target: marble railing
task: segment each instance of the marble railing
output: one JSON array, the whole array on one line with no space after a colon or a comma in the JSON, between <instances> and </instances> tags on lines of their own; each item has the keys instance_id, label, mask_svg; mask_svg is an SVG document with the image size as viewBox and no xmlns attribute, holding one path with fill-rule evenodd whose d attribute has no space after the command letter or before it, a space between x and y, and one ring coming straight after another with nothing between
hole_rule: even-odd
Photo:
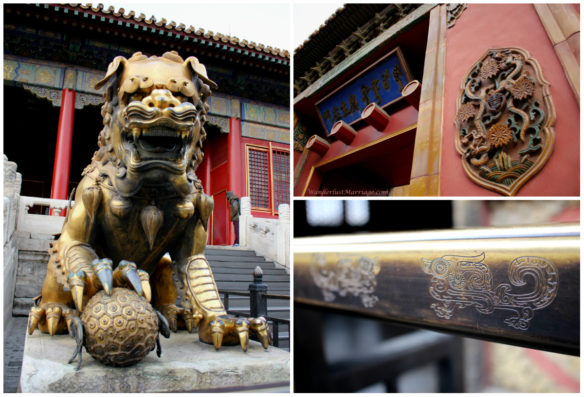
<instances>
[{"instance_id":1,"label":"marble railing","mask_svg":"<svg viewBox=\"0 0 584 397\"><path fill-rule=\"evenodd\" d=\"M279 219L270 219L254 217L251 213L251 203L249 197L241 197L241 209L239 233L240 246L254 250L257 254L263 256L281 266L285 268L288 273L290 270L290 262L289 258L290 248L290 210L288 204L281 204L278 208Z\"/></svg>"}]
</instances>

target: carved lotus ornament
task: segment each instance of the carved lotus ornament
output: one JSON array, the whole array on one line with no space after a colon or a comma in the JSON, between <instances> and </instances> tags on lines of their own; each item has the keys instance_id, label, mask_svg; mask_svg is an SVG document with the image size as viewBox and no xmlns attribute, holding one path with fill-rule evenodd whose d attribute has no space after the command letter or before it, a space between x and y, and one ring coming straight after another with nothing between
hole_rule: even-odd
<instances>
[{"instance_id":1,"label":"carved lotus ornament","mask_svg":"<svg viewBox=\"0 0 584 397\"><path fill-rule=\"evenodd\" d=\"M462 158L463 167L468 176L477 184L504 195L515 195L520 188L542 169L552 152L554 139L555 110L550 95L549 84L544 78L540 65L529 54L526 50L519 48L489 49L469 70L463 80L461 90L458 98L455 122L457 128L456 147Z\"/></svg>"}]
</instances>

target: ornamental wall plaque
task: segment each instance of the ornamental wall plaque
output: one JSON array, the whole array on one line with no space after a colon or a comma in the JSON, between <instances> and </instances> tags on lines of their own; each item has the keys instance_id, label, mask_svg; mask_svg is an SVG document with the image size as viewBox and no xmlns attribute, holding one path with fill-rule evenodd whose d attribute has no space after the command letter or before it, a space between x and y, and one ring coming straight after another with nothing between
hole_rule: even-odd
<instances>
[{"instance_id":1,"label":"ornamental wall plaque","mask_svg":"<svg viewBox=\"0 0 584 397\"><path fill-rule=\"evenodd\" d=\"M540 65L529 54L526 50L519 48L489 49L470 69L463 81L457 104L457 111L455 122L457 128L456 147L462 158L463 167L468 176L479 185L504 195L515 195L520 188L543 167L552 152L554 137L555 112L549 90L549 83L544 79Z\"/></svg>"}]
</instances>

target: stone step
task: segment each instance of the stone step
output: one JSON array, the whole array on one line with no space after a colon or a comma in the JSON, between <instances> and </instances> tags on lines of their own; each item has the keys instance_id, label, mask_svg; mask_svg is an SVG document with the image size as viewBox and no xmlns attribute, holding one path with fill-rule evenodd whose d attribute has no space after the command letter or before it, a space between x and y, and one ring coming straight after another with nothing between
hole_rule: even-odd
<instances>
[{"instance_id":1,"label":"stone step","mask_svg":"<svg viewBox=\"0 0 584 397\"><path fill-rule=\"evenodd\" d=\"M223 266L218 266L212 265L213 274L240 274L247 275L249 280L251 281L253 277L252 275L255 268L247 268L241 269L235 266L229 266L231 267ZM268 275L277 276L281 275L289 278L289 275L284 272L283 269L273 268L266 268L262 267L262 270L264 277Z\"/></svg>"},{"instance_id":2,"label":"stone step","mask_svg":"<svg viewBox=\"0 0 584 397\"><path fill-rule=\"evenodd\" d=\"M273 263L268 262L262 263L257 262L255 263L247 263L225 262L216 262L211 258L209 261L211 264L213 270L218 269L229 269L229 271L237 271L239 270L248 272L251 276L256 267L260 267L264 273L262 274L267 274L266 272L286 274L286 270L280 267L276 267Z\"/></svg>"},{"instance_id":3,"label":"stone step","mask_svg":"<svg viewBox=\"0 0 584 397\"><path fill-rule=\"evenodd\" d=\"M239 291L246 292L247 290L247 283L243 289L242 284L237 282L221 281L216 281L219 290ZM278 294L284 294L289 295L289 283L272 283L269 287L269 293Z\"/></svg>"},{"instance_id":4,"label":"stone step","mask_svg":"<svg viewBox=\"0 0 584 397\"><path fill-rule=\"evenodd\" d=\"M274 306L277 302L272 302L275 304L270 307L269 306L268 315L272 315L279 318L289 318L289 314L290 310L289 307L280 306L282 307ZM230 299L229 310L240 311L249 311L249 305L240 304L243 302L232 302Z\"/></svg>"},{"instance_id":5,"label":"stone step","mask_svg":"<svg viewBox=\"0 0 584 397\"><path fill-rule=\"evenodd\" d=\"M248 292L249 284L253 282L253 272L257 266L261 267L263 274L263 281L268 287L268 293L290 295L290 275L282 268L277 267L273 262L268 262L262 257L256 255L254 251L228 247L217 249L208 246L205 253L211 267L219 290L228 290ZM269 298L267 302L268 308L268 316L283 319L290 319L290 300L273 299ZM249 297L245 296L229 295L229 309L240 312L249 312ZM289 328L281 323L279 330L280 347L289 349Z\"/></svg>"},{"instance_id":6,"label":"stone step","mask_svg":"<svg viewBox=\"0 0 584 397\"><path fill-rule=\"evenodd\" d=\"M32 297L28 297L24 298L14 298L13 308L12 313L13 317L27 317L31 308L33 305L33 301ZM40 294L40 288L38 292L36 296Z\"/></svg>"},{"instance_id":7,"label":"stone step","mask_svg":"<svg viewBox=\"0 0 584 397\"><path fill-rule=\"evenodd\" d=\"M215 246L207 246L205 250L206 255L213 255L220 254L232 256L256 256L255 251L244 248L239 247Z\"/></svg>"},{"instance_id":8,"label":"stone step","mask_svg":"<svg viewBox=\"0 0 584 397\"><path fill-rule=\"evenodd\" d=\"M244 285L247 281L248 284L254 280L250 280L250 275L248 274L235 273L223 272L217 272L213 271L213 274L216 280L221 280L225 278L231 281L242 282ZM264 274L262 282L269 286L271 283L278 282L283 282L288 284L289 282L287 275L275 274Z\"/></svg>"},{"instance_id":9,"label":"stone step","mask_svg":"<svg viewBox=\"0 0 584 397\"><path fill-rule=\"evenodd\" d=\"M286 316L290 311L289 307L285 306L288 301L284 300L268 300L268 315L270 315L279 318L286 318ZM250 307L249 300L232 300L230 297L229 302L229 310L245 311L249 311Z\"/></svg>"},{"instance_id":10,"label":"stone step","mask_svg":"<svg viewBox=\"0 0 584 397\"><path fill-rule=\"evenodd\" d=\"M220 262L237 263L245 264L250 263L266 264L271 262L266 261L263 257L255 256L245 256L241 257L237 256L216 255L205 255L209 261L214 261L220 263Z\"/></svg>"},{"instance_id":11,"label":"stone step","mask_svg":"<svg viewBox=\"0 0 584 397\"><path fill-rule=\"evenodd\" d=\"M19 249L19 258L20 258L24 260L43 260L48 261L49 257L49 256L48 252L40 251L35 251Z\"/></svg>"},{"instance_id":12,"label":"stone step","mask_svg":"<svg viewBox=\"0 0 584 397\"><path fill-rule=\"evenodd\" d=\"M250 299L249 296L240 296L229 294L229 306L231 307L236 304L240 306L245 306L249 307L249 303ZM271 306L278 307L285 307L289 306L289 300L286 299L268 298L269 309ZM222 289L220 289L220 294L223 300L224 300L223 294L221 293ZM284 293L280 295L285 295Z\"/></svg>"},{"instance_id":13,"label":"stone step","mask_svg":"<svg viewBox=\"0 0 584 397\"><path fill-rule=\"evenodd\" d=\"M19 250L18 261L19 265L17 270L17 274L15 284L15 289L14 298L31 298L40 294L42 283L46 275L48 258L49 257L48 253L36 251Z\"/></svg>"}]
</instances>

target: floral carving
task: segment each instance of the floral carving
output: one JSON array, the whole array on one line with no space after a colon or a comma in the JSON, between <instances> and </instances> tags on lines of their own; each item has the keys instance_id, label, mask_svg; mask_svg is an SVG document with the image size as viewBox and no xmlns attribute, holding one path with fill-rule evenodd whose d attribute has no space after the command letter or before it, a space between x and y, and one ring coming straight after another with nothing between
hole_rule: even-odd
<instances>
[{"instance_id":1,"label":"floral carving","mask_svg":"<svg viewBox=\"0 0 584 397\"><path fill-rule=\"evenodd\" d=\"M471 103L466 103L468 104L462 104L458 112L457 116L457 120L460 122L465 122L469 119L473 118L474 117L476 113L476 109L474 107Z\"/></svg>"},{"instance_id":2,"label":"floral carving","mask_svg":"<svg viewBox=\"0 0 584 397\"><path fill-rule=\"evenodd\" d=\"M496 75L499 70L499 64L496 60L492 58L488 58L482 65L480 71L480 77L484 79L488 79Z\"/></svg>"},{"instance_id":3,"label":"floral carving","mask_svg":"<svg viewBox=\"0 0 584 397\"><path fill-rule=\"evenodd\" d=\"M504 195L513 195L544 166L552 151L554 136L553 125L555 121L555 112L549 89L549 84L544 78L539 64L525 50L518 48L504 48L487 51L469 70L463 81L458 101L455 122L457 128L456 141L457 151L461 154L464 171L475 183Z\"/></svg>"},{"instance_id":4,"label":"floral carving","mask_svg":"<svg viewBox=\"0 0 584 397\"><path fill-rule=\"evenodd\" d=\"M489 129L488 134L488 138L490 143L496 148L507 145L511 141L512 137L512 132L509 127L503 124L499 123L494 125Z\"/></svg>"},{"instance_id":5,"label":"floral carving","mask_svg":"<svg viewBox=\"0 0 584 397\"><path fill-rule=\"evenodd\" d=\"M535 84L527 75L523 75L514 83L511 89L511 93L515 99L521 100L532 96L534 92Z\"/></svg>"}]
</instances>

